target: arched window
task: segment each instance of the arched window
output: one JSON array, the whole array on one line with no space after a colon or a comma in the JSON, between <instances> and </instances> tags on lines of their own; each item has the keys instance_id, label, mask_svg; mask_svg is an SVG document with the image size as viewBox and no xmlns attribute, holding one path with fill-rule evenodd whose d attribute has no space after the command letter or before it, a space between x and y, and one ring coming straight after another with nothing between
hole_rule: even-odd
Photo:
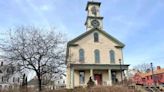
<instances>
[{"instance_id":1,"label":"arched window","mask_svg":"<svg viewBox=\"0 0 164 92\"><path fill-rule=\"evenodd\" d=\"M115 52L112 50L110 50L110 61L111 63L115 63Z\"/></svg>"},{"instance_id":2,"label":"arched window","mask_svg":"<svg viewBox=\"0 0 164 92\"><path fill-rule=\"evenodd\" d=\"M95 58L95 63L99 63L100 61L100 54L99 50L95 50L94 52Z\"/></svg>"},{"instance_id":3,"label":"arched window","mask_svg":"<svg viewBox=\"0 0 164 92\"><path fill-rule=\"evenodd\" d=\"M98 33L94 33L94 42L99 42L99 37Z\"/></svg>"},{"instance_id":4,"label":"arched window","mask_svg":"<svg viewBox=\"0 0 164 92\"><path fill-rule=\"evenodd\" d=\"M85 50L81 49L79 51L79 60L80 62L84 62L84 51Z\"/></svg>"}]
</instances>

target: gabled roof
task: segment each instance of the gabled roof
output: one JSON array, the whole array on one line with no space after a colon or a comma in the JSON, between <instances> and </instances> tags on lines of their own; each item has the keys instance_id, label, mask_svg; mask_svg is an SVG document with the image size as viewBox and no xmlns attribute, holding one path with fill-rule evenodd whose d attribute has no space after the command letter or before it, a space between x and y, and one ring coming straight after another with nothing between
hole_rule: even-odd
<instances>
[{"instance_id":1,"label":"gabled roof","mask_svg":"<svg viewBox=\"0 0 164 92\"><path fill-rule=\"evenodd\" d=\"M157 70L154 71L155 76L156 75L164 73L164 68L161 69ZM144 76L144 77L152 75L152 72L147 73L143 74Z\"/></svg>"},{"instance_id":2,"label":"gabled roof","mask_svg":"<svg viewBox=\"0 0 164 92\"><path fill-rule=\"evenodd\" d=\"M86 36L95 31L99 31L101 33L109 39L116 43L117 45L118 43L118 47L123 48L125 45L121 42L115 38L104 31L97 28L94 28L80 35L74 39L70 41L69 41L67 45L69 46L72 45L79 40Z\"/></svg>"},{"instance_id":3,"label":"gabled roof","mask_svg":"<svg viewBox=\"0 0 164 92\"><path fill-rule=\"evenodd\" d=\"M147 73L138 72L134 75L139 75L140 77L145 78L147 76L151 76L152 75L152 71L151 71ZM164 72L164 68L160 69L153 71L154 73L154 75L163 74Z\"/></svg>"},{"instance_id":4,"label":"gabled roof","mask_svg":"<svg viewBox=\"0 0 164 92\"><path fill-rule=\"evenodd\" d=\"M67 60L69 51L68 47L69 49L69 46L77 46L77 44L73 44L76 42L86 36L95 31L98 31L108 38L112 40L114 42L118 44L119 45L115 47L122 48L125 46L122 42L121 42L115 38L104 31L97 28L94 28L80 35L67 43L67 47L66 56L66 62L67 64Z\"/></svg>"}]
</instances>

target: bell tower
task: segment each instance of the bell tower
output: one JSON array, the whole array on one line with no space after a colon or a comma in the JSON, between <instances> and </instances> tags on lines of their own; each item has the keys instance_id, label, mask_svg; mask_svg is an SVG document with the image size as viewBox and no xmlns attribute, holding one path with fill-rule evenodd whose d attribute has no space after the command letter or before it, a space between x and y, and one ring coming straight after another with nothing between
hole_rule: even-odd
<instances>
[{"instance_id":1,"label":"bell tower","mask_svg":"<svg viewBox=\"0 0 164 92\"><path fill-rule=\"evenodd\" d=\"M86 8L87 14L87 18L85 24L87 32L88 31L91 29L95 28L102 29L103 29L103 18L100 14L100 8L101 2L92 1L88 1Z\"/></svg>"}]
</instances>

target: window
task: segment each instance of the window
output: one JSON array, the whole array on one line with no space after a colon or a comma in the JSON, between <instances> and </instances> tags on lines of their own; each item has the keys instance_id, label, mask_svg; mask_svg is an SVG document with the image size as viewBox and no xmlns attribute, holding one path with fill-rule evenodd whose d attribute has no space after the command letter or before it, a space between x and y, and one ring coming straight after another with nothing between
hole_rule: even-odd
<instances>
[{"instance_id":1,"label":"window","mask_svg":"<svg viewBox=\"0 0 164 92\"><path fill-rule=\"evenodd\" d=\"M81 49L79 51L79 60L80 62L84 62L84 51L85 50Z\"/></svg>"},{"instance_id":2,"label":"window","mask_svg":"<svg viewBox=\"0 0 164 92\"><path fill-rule=\"evenodd\" d=\"M85 75L84 71L80 71L79 74L79 76L80 84L84 84L85 82Z\"/></svg>"},{"instance_id":3,"label":"window","mask_svg":"<svg viewBox=\"0 0 164 92\"><path fill-rule=\"evenodd\" d=\"M15 71L15 67L12 66L11 69L13 75Z\"/></svg>"},{"instance_id":4,"label":"window","mask_svg":"<svg viewBox=\"0 0 164 92\"><path fill-rule=\"evenodd\" d=\"M1 73L3 73L1 69L0 72Z\"/></svg>"},{"instance_id":5,"label":"window","mask_svg":"<svg viewBox=\"0 0 164 92\"><path fill-rule=\"evenodd\" d=\"M147 80L149 80L149 76L147 76Z\"/></svg>"},{"instance_id":6,"label":"window","mask_svg":"<svg viewBox=\"0 0 164 92\"><path fill-rule=\"evenodd\" d=\"M1 66L3 66L3 62L1 62Z\"/></svg>"},{"instance_id":7,"label":"window","mask_svg":"<svg viewBox=\"0 0 164 92\"><path fill-rule=\"evenodd\" d=\"M18 84L20 80L18 76Z\"/></svg>"},{"instance_id":8,"label":"window","mask_svg":"<svg viewBox=\"0 0 164 92\"><path fill-rule=\"evenodd\" d=\"M164 78L163 77L162 73L160 76L160 79Z\"/></svg>"},{"instance_id":9,"label":"window","mask_svg":"<svg viewBox=\"0 0 164 92\"><path fill-rule=\"evenodd\" d=\"M95 56L95 63L99 63L100 61L100 54L99 50L95 50L94 52Z\"/></svg>"},{"instance_id":10,"label":"window","mask_svg":"<svg viewBox=\"0 0 164 92\"><path fill-rule=\"evenodd\" d=\"M142 81L145 82L145 78L142 78Z\"/></svg>"},{"instance_id":11,"label":"window","mask_svg":"<svg viewBox=\"0 0 164 92\"><path fill-rule=\"evenodd\" d=\"M111 63L115 63L115 52L112 50L110 50L110 61Z\"/></svg>"},{"instance_id":12,"label":"window","mask_svg":"<svg viewBox=\"0 0 164 92\"><path fill-rule=\"evenodd\" d=\"M94 42L99 42L99 37L98 33L94 33Z\"/></svg>"},{"instance_id":13,"label":"window","mask_svg":"<svg viewBox=\"0 0 164 92\"><path fill-rule=\"evenodd\" d=\"M4 79L2 75L2 82L4 82Z\"/></svg>"},{"instance_id":14,"label":"window","mask_svg":"<svg viewBox=\"0 0 164 92\"><path fill-rule=\"evenodd\" d=\"M13 77L13 82L15 82L15 77Z\"/></svg>"},{"instance_id":15,"label":"window","mask_svg":"<svg viewBox=\"0 0 164 92\"><path fill-rule=\"evenodd\" d=\"M7 82L9 82L9 78L7 78Z\"/></svg>"}]
</instances>

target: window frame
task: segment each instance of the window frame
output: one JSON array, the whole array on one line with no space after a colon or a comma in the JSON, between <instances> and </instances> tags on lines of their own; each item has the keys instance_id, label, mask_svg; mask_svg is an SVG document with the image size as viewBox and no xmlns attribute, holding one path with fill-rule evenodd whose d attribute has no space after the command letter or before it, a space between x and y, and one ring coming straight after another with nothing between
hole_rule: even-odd
<instances>
[{"instance_id":1,"label":"window frame","mask_svg":"<svg viewBox=\"0 0 164 92\"><path fill-rule=\"evenodd\" d=\"M97 48L94 52L95 62L96 63L100 63L100 52Z\"/></svg>"},{"instance_id":2,"label":"window frame","mask_svg":"<svg viewBox=\"0 0 164 92\"><path fill-rule=\"evenodd\" d=\"M15 81L15 77L13 77L13 84Z\"/></svg>"},{"instance_id":3,"label":"window frame","mask_svg":"<svg viewBox=\"0 0 164 92\"><path fill-rule=\"evenodd\" d=\"M85 60L85 54L84 49L80 48L82 49L79 49L79 62L84 62Z\"/></svg>"},{"instance_id":4,"label":"window frame","mask_svg":"<svg viewBox=\"0 0 164 92\"><path fill-rule=\"evenodd\" d=\"M99 35L96 31L93 35L94 35L94 42L99 42Z\"/></svg>"},{"instance_id":5,"label":"window frame","mask_svg":"<svg viewBox=\"0 0 164 92\"><path fill-rule=\"evenodd\" d=\"M114 50L110 50L109 53L110 63L115 64L115 51Z\"/></svg>"},{"instance_id":6,"label":"window frame","mask_svg":"<svg viewBox=\"0 0 164 92\"><path fill-rule=\"evenodd\" d=\"M17 82L18 80L18 84L20 82L20 78L18 76Z\"/></svg>"},{"instance_id":7,"label":"window frame","mask_svg":"<svg viewBox=\"0 0 164 92\"><path fill-rule=\"evenodd\" d=\"M2 82L4 82L4 76L1 77Z\"/></svg>"}]
</instances>

